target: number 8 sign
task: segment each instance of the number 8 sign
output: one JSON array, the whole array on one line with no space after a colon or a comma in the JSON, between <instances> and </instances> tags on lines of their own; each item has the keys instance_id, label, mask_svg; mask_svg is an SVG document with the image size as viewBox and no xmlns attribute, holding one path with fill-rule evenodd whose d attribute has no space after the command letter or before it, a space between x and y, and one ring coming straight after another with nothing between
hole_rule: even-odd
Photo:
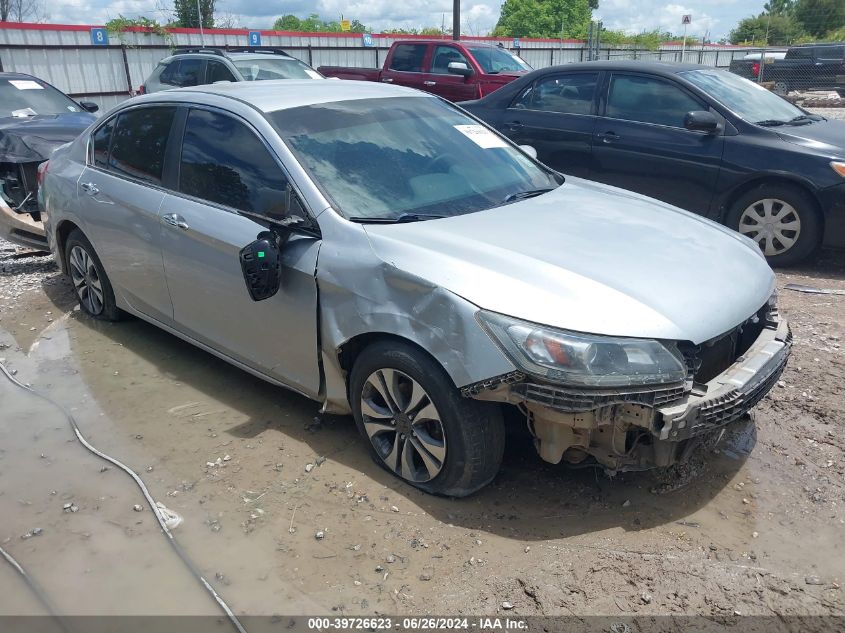
<instances>
[{"instance_id":1,"label":"number 8 sign","mask_svg":"<svg viewBox=\"0 0 845 633\"><path fill-rule=\"evenodd\" d=\"M91 28L91 36L92 44L96 46L108 46L108 31L104 28Z\"/></svg>"}]
</instances>

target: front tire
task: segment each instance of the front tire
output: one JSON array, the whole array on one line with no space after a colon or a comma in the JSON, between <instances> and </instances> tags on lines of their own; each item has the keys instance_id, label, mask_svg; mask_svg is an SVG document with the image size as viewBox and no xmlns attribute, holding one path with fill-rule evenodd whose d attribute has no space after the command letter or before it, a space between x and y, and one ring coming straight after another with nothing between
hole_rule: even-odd
<instances>
[{"instance_id":1,"label":"front tire","mask_svg":"<svg viewBox=\"0 0 845 633\"><path fill-rule=\"evenodd\" d=\"M726 225L751 238L757 243L770 265L779 266L796 264L809 256L817 247L821 240L822 226L816 202L809 193L795 186L783 184L763 184L745 193L736 200L726 216Z\"/></svg>"},{"instance_id":2,"label":"front tire","mask_svg":"<svg viewBox=\"0 0 845 633\"><path fill-rule=\"evenodd\" d=\"M385 341L371 345L362 352L355 362L350 377L350 402L357 427L366 440L373 459L381 466L411 485L430 493L456 497L467 496L487 485L498 472L504 451L505 431L500 407L462 397L442 368L428 356L410 345Z\"/></svg>"},{"instance_id":3,"label":"front tire","mask_svg":"<svg viewBox=\"0 0 845 633\"><path fill-rule=\"evenodd\" d=\"M113 289L100 260L90 242L80 230L76 229L70 233L65 244L66 262L66 267L80 306L81 310L94 319L109 321L118 321L121 316L121 311L117 308Z\"/></svg>"}]
</instances>

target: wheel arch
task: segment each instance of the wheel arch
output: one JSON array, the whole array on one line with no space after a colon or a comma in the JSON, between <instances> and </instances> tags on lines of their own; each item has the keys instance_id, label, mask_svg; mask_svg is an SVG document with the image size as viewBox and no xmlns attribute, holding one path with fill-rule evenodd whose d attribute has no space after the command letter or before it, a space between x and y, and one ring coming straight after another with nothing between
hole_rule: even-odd
<instances>
[{"instance_id":1,"label":"wheel arch","mask_svg":"<svg viewBox=\"0 0 845 633\"><path fill-rule=\"evenodd\" d=\"M58 257L58 261L61 271L66 274L68 273L67 268L65 246L69 235L75 230L83 231L77 224L70 220L63 220L56 226L55 233L56 246Z\"/></svg>"},{"instance_id":2,"label":"wheel arch","mask_svg":"<svg viewBox=\"0 0 845 633\"><path fill-rule=\"evenodd\" d=\"M765 186L786 186L796 188L809 195L815 203L814 212L821 224L822 234L824 233L824 224L825 220L817 190L812 184L794 175L774 174L761 174L737 185L723 198L720 211L720 222L724 224L731 209L738 199L755 188Z\"/></svg>"},{"instance_id":3,"label":"wheel arch","mask_svg":"<svg viewBox=\"0 0 845 633\"><path fill-rule=\"evenodd\" d=\"M339 346L336 351L339 365L348 377L356 360L367 347L380 342L392 342L409 346L427 357L443 370L451 383L457 388L453 378L444 366L442 362L417 342L409 338L389 332L365 332L352 337ZM346 384L347 398L349 394L349 381L347 378Z\"/></svg>"}]
</instances>

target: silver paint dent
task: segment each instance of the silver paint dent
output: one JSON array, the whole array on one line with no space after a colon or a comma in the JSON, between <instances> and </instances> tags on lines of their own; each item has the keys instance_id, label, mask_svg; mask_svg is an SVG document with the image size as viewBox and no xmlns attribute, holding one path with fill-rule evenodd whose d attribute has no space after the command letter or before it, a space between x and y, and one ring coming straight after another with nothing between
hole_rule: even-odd
<instances>
[{"instance_id":1,"label":"silver paint dent","mask_svg":"<svg viewBox=\"0 0 845 633\"><path fill-rule=\"evenodd\" d=\"M378 257L369 242L368 231L371 227L349 222L330 210L319 217L323 240L317 267L317 280L319 292L321 346L325 381L324 412L349 413L345 372L340 363L339 352L345 343L360 335L386 335L402 338L418 346L433 357L445 370L458 388L513 371L515 367L484 332L475 318L478 307L444 287L424 278L417 272L396 264L390 256Z\"/></svg>"}]
</instances>

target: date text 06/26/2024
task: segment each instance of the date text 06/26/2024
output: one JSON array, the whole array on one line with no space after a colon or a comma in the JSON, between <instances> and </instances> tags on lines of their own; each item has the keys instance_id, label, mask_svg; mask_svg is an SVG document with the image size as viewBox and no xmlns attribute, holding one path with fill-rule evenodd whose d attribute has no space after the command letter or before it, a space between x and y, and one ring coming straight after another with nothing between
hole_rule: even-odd
<instances>
[{"instance_id":1,"label":"date text 06/26/2024","mask_svg":"<svg viewBox=\"0 0 845 633\"><path fill-rule=\"evenodd\" d=\"M353 631L362 630L366 631L385 630L419 631L456 629L461 630L526 630L528 626L526 620L515 618L483 617L468 618L464 617L409 617L405 618L373 617L316 617L308 619L308 629L313 630Z\"/></svg>"}]
</instances>

